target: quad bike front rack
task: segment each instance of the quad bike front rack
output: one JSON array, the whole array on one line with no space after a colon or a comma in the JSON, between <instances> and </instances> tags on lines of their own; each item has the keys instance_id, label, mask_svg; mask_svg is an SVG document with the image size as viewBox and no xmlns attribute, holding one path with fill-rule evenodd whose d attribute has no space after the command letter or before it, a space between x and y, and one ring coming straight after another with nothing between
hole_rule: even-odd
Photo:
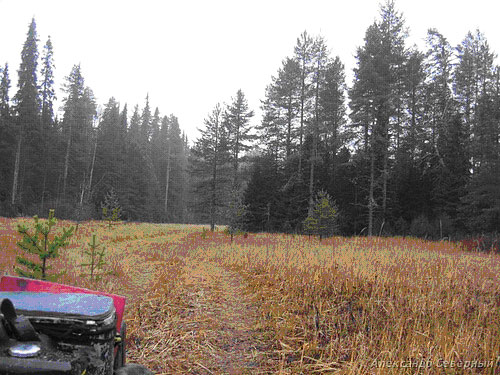
<instances>
[{"instance_id":1,"label":"quad bike front rack","mask_svg":"<svg viewBox=\"0 0 500 375\"><path fill-rule=\"evenodd\" d=\"M153 373L141 365L126 364L126 325L123 319L126 299L122 296L51 282L4 275L0 280L0 297L2 308L0 328L0 347L7 353L5 357L0 357L0 375L12 374L83 375L152 375ZM61 363L70 363L65 368Z\"/></svg>"}]
</instances>

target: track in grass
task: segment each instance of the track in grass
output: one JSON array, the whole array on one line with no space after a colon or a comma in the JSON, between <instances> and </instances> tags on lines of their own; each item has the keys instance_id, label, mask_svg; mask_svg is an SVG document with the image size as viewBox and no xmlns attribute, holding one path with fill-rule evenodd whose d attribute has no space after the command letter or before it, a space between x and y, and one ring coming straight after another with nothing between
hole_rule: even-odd
<instances>
[{"instance_id":1,"label":"track in grass","mask_svg":"<svg viewBox=\"0 0 500 375\"><path fill-rule=\"evenodd\" d=\"M262 337L259 337L256 308L250 302L244 290L242 281L239 275L216 264L202 261L189 257L184 268L183 282L187 292L189 307L187 312L186 327L192 329L192 340L197 342L198 351L191 358L192 367L189 372L199 374L253 374L266 373L259 369L265 359L263 352L266 345Z\"/></svg>"}]
</instances>

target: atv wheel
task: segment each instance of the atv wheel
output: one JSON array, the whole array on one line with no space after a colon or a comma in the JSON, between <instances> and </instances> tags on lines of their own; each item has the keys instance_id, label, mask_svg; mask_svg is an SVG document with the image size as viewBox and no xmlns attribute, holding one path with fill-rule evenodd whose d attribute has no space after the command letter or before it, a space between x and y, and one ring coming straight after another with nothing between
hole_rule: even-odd
<instances>
[{"instance_id":1,"label":"atv wheel","mask_svg":"<svg viewBox=\"0 0 500 375\"><path fill-rule=\"evenodd\" d=\"M125 321L121 323L120 335L121 341L117 344L118 348L116 356L114 362L114 369L116 370L125 366L126 358L126 326Z\"/></svg>"},{"instance_id":2,"label":"atv wheel","mask_svg":"<svg viewBox=\"0 0 500 375\"><path fill-rule=\"evenodd\" d=\"M123 367L119 368L115 373L115 375L153 375L155 374L145 367L141 365L133 364L128 364Z\"/></svg>"}]
</instances>

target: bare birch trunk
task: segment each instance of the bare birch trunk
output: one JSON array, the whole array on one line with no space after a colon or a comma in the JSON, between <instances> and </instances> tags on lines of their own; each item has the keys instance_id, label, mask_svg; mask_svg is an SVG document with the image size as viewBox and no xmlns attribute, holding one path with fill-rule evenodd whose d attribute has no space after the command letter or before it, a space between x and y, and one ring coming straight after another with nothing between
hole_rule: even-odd
<instances>
[{"instance_id":1,"label":"bare birch trunk","mask_svg":"<svg viewBox=\"0 0 500 375\"><path fill-rule=\"evenodd\" d=\"M66 195L67 179L69 164L69 160L71 144L72 128L70 123L66 150L65 157L64 169L63 174L63 189L62 194L64 198Z\"/></svg>"},{"instance_id":2,"label":"bare birch trunk","mask_svg":"<svg viewBox=\"0 0 500 375\"><path fill-rule=\"evenodd\" d=\"M164 213L166 217L168 210L168 197L169 187L170 173L171 153L171 145L169 141L169 144L167 158L167 162L166 181L165 195L164 208Z\"/></svg>"},{"instance_id":3,"label":"bare birch trunk","mask_svg":"<svg viewBox=\"0 0 500 375\"><path fill-rule=\"evenodd\" d=\"M368 213L368 236L372 236L373 230L373 219L375 204L374 198L375 170L375 157L373 148L373 144L370 153L370 182L369 192Z\"/></svg>"},{"instance_id":4,"label":"bare birch trunk","mask_svg":"<svg viewBox=\"0 0 500 375\"><path fill-rule=\"evenodd\" d=\"M94 146L93 156L90 173L88 187L87 191L89 192L91 191L93 176L94 166L95 164L96 152L98 140L97 134L96 133L96 138Z\"/></svg>"},{"instance_id":5,"label":"bare birch trunk","mask_svg":"<svg viewBox=\"0 0 500 375\"><path fill-rule=\"evenodd\" d=\"M14 171L13 186L12 191L11 204L14 205L16 201L19 177L20 162L22 138L22 129L20 135L19 133L19 138L17 146L15 161Z\"/></svg>"}]
</instances>

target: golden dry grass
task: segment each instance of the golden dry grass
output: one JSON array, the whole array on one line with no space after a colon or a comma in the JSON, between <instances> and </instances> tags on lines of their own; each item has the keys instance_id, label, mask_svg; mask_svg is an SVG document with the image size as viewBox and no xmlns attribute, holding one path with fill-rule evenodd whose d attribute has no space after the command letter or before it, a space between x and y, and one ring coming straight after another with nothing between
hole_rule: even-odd
<instances>
[{"instance_id":1,"label":"golden dry grass","mask_svg":"<svg viewBox=\"0 0 500 375\"><path fill-rule=\"evenodd\" d=\"M351 374L424 374L497 373L496 363L500 344L500 256L493 254L467 253L452 243L426 241L408 238L332 238L319 243L317 239L298 236L261 234L237 237L233 243L222 232L202 234L201 226L121 224L109 230L103 222L81 223L78 233L54 264L55 270L67 269L61 282L95 288L128 296L127 312L129 360L147 365L159 374L260 374L299 374L328 373ZM82 262L82 250L94 232L107 249L108 270L114 274L94 286L80 276L76 265ZM0 218L1 272L12 273L16 248L15 220Z\"/></svg>"}]
</instances>

